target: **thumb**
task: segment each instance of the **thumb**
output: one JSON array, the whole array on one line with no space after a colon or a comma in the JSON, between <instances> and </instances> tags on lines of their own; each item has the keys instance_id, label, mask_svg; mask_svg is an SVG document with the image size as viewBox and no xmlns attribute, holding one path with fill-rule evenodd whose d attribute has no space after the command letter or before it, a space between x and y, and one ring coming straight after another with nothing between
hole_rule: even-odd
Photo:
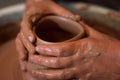
<instances>
[{"instance_id":1,"label":"thumb","mask_svg":"<svg viewBox=\"0 0 120 80\"><path fill-rule=\"evenodd\" d=\"M51 10L52 9L51 11L55 14L59 16L60 16L71 19L77 21L78 21L82 18L81 17L80 15L76 15L66 9L61 6L57 4L52 1L48 1L52 3L51 7L52 6Z\"/></svg>"}]
</instances>

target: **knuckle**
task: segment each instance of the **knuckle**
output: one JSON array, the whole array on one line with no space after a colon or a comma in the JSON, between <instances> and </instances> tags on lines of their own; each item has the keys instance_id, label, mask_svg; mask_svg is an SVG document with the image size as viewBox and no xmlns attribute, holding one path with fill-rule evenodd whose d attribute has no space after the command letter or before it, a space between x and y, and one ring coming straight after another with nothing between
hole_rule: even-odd
<instances>
[{"instance_id":1,"label":"knuckle","mask_svg":"<svg viewBox=\"0 0 120 80\"><path fill-rule=\"evenodd\" d=\"M56 58L56 61L55 59L53 64L55 68L58 68L59 67L61 63L60 64L60 59L58 58Z\"/></svg>"},{"instance_id":2,"label":"knuckle","mask_svg":"<svg viewBox=\"0 0 120 80\"><path fill-rule=\"evenodd\" d=\"M53 53L57 55L55 56L61 56L62 49L60 48L62 47L55 47L51 50L52 52Z\"/></svg>"}]
</instances>

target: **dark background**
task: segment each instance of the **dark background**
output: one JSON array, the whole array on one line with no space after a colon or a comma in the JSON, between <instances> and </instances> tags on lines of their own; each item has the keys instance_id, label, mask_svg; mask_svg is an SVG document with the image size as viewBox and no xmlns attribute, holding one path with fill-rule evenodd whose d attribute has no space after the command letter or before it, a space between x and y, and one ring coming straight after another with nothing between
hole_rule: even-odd
<instances>
[{"instance_id":1,"label":"dark background","mask_svg":"<svg viewBox=\"0 0 120 80\"><path fill-rule=\"evenodd\" d=\"M78 1L91 3L103 6L117 10L119 10L120 12L120 0L61 0L64 1Z\"/></svg>"},{"instance_id":2,"label":"dark background","mask_svg":"<svg viewBox=\"0 0 120 80\"><path fill-rule=\"evenodd\" d=\"M74 2L81 1L79 2L84 2L91 3L103 6L114 9L120 11L120 0L58 0L56 1L61 1L72 2L70 1ZM0 0L0 8L11 5L12 4L16 4L25 2L25 0Z\"/></svg>"}]
</instances>

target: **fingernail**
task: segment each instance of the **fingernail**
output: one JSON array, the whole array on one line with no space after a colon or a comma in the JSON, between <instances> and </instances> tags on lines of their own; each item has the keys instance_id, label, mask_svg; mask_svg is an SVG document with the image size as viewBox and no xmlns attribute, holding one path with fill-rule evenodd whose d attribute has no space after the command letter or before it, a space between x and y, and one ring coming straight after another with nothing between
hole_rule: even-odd
<instances>
[{"instance_id":1,"label":"fingernail","mask_svg":"<svg viewBox=\"0 0 120 80\"><path fill-rule=\"evenodd\" d=\"M29 59L31 61L35 60L33 58L33 57L30 56Z\"/></svg>"},{"instance_id":2,"label":"fingernail","mask_svg":"<svg viewBox=\"0 0 120 80\"><path fill-rule=\"evenodd\" d=\"M31 43L33 40L33 39L30 35L28 38Z\"/></svg>"},{"instance_id":3,"label":"fingernail","mask_svg":"<svg viewBox=\"0 0 120 80\"><path fill-rule=\"evenodd\" d=\"M76 21L77 21L81 20L81 16L77 15L75 15Z\"/></svg>"},{"instance_id":4,"label":"fingernail","mask_svg":"<svg viewBox=\"0 0 120 80\"><path fill-rule=\"evenodd\" d=\"M25 60L25 56L21 55L20 54L20 58L19 56L20 60L24 61Z\"/></svg>"},{"instance_id":5,"label":"fingernail","mask_svg":"<svg viewBox=\"0 0 120 80\"><path fill-rule=\"evenodd\" d=\"M37 47L35 47L35 49L38 53L39 52L39 48Z\"/></svg>"}]
</instances>

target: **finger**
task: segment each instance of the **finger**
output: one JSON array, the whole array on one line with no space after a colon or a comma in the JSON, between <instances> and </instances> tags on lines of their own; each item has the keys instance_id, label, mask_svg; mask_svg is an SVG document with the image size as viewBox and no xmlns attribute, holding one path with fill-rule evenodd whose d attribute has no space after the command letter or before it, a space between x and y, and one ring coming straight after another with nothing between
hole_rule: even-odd
<instances>
[{"instance_id":1,"label":"finger","mask_svg":"<svg viewBox=\"0 0 120 80\"><path fill-rule=\"evenodd\" d=\"M26 60L27 58L27 51L25 49L25 47L24 47L22 42L21 41L19 33L16 39L16 48L19 54L20 60Z\"/></svg>"},{"instance_id":2,"label":"finger","mask_svg":"<svg viewBox=\"0 0 120 80\"><path fill-rule=\"evenodd\" d=\"M21 42L19 34L18 35L16 39L16 47L19 54L20 69L23 71L25 71L26 70L24 62L26 61L24 60L27 60L28 55L26 50L25 47L24 47L22 42Z\"/></svg>"},{"instance_id":3,"label":"finger","mask_svg":"<svg viewBox=\"0 0 120 80\"><path fill-rule=\"evenodd\" d=\"M68 43L53 45L39 45L35 48L37 52L41 55L53 56L62 57L71 56L75 54L76 53L75 48L75 44L71 42L68 42Z\"/></svg>"},{"instance_id":4,"label":"finger","mask_svg":"<svg viewBox=\"0 0 120 80\"><path fill-rule=\"evenodd\" d=\"M30 54L34 54L35 53L35 49L33 44L28 40L27 39L23 34L21 31L20 35L22 42L23 43L25 47L28 51Z\"/></svg>"},{"instance_id":5,"label":"finger","mask_svg":"<svg viewBox=\"0 0 120 80\"><path fill-rule=\"evenodd\" d=\"M58 14L56 15L64 17L77 21L81 20L81 16L80 15L76 15L66 9L55 3L53 3L55 4L51 6L53 6L52 9L53 13Z\"/></svg>"},{"instance_id":6,"label":"finger","mask_svg":"<svg viewBox=\"0 0 120 80\"><path fill-rule=\"evenodd\" d=\"M19 60L20 68L22 71L27 71L26 65L26 61Z\"/></svg>"},{"instance_id":7,"label":"finger","mask_svg":"<svg viewBox=\"0 0 120 80\"><path fill-rule=\"evenodd\" d=\"M61 6L50 0L45 0L45 1L42 1L42 0L41 1L38 0L38 1L33 1L33 3L32 4L35 4L31 6L35 6L35 8L33 7L31 9L27 11L27 13L31 14L31 13L34 13L35 14L35 13L41 13L44 14L44 15L47 14L48 15L48 14L55 14L55 15L62 16L62 17L65 17L77 21L81 20L81 16L80 15L75 15L71 12L66 9L60 6ZM46 6L46 3L49 3L50 5L48 5ZM31 4L32 1L29 4ZM39 7L42 7L42 8L39 8ZM32 10L31 12L30 10ZM34 2L36 2L34 3ZM44 6L44 7L43 7ZM28 14L27 14L28 15Z\"/></svg>"},{"instance_id":8,"label":"finger","mask_svg":"<svg viewBox=\"0 0 120 80\"><path fill-rule=\"evenodd\" d=\"M72 57L61 57L63 58L57 57L47 57L39 55L33 55L29 57L29 61L38 65L39 65L51 68L63 68L69 66L73 64L72 59L73 61Z\"/></svg>"},{"instance_id":9,"label":"finger","mask_svg":"<svg viewBox=\"0 0 120 80\"><path fill-rule=\"evenodd\" d=\"M43 79L48 80L65 80L72 79L76 77L77 68L66 68L68 69L63 69L49 70L34 70L30 71L30 74L34 77L38 79L42 79L45 80Z\"/></svg>"},{"instance_id":10,"label":"finger","mask_svg":"<svg viewBox=\"0 0 120 80\"><path fill-rule=\"evenodd\" d=\"M43 14L53 14L64 17L77 21L78 21L82 18L78 15L75 15L71 12L64 8L54 2L50 0L44 0L46 1L41 1L39 2L39 6L44 6L44 8L42 8ZM47 5L46 7L46 3L49 3L51 5ZM38 11L39 11L39 10L38 9Z\"/></svg>"},{"instance_id":11,"label":"finger","mask_svg":"<svg viewBox=\"0 0 120 80\"><path fill-rule=\"evenodd\" d=\"M65 9L59 9L59 11L56 11L55 9L54 14L55 14L59 16L61 16L66 18L71 19L75 21L77 21L81 20L81 17L79 15L75 14L72 13Z\"/></svg>"},{"instance_id":12,"label":"finger","mask_svg":"<svg viewBox=\"0 0 120 80\"><path fill-rule=\"evenodd\" d=\"M30 9L33 5L34 4L36 4L34 3L42 0L26 0L25 8L26 10Z\"/></svg>"},{"instance_id":13,"label":"finger","mask_svg":"<svg viewBox=\"0 0 120 80\"><path fill-rule=\"evenodd\" d=\"M23 19L23 20L21 24L21 31L23 32L23 36L24 34L25 36L30 42L34 42L35 41L35 37L33 32L32 31L32 26L30 22L31 21L26 20L28 19Z\"/></svg>"}]
</instances>

